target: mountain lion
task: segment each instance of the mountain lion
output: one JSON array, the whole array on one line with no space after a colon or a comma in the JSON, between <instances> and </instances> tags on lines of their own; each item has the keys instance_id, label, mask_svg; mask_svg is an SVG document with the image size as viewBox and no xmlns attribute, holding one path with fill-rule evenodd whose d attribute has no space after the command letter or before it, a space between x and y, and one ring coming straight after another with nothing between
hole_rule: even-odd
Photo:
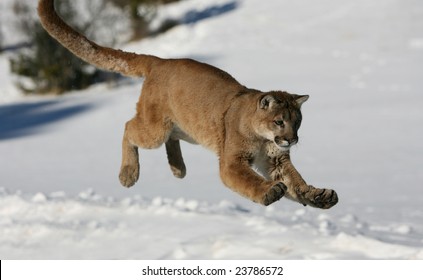
<instances>
[{"instance_id":1,"label":"mountain lion","mask_svg":"<svg viewBox=\"0 0 423 280\"><path fill-rule=\"evenodd\" d=\"M263 92L245 87L239 83L229 74L215 67L189 59L163 59L153 56L130 53L97 45L66 24L55 12L54 0L39 0L38 11L42 25L61 44L82 59L100 68L121 73L128 76L145 78L135 117L126 123L122 146L122 162L119 178L122 185L128 187L135 184L139 176L138 147L146 149L159 148L164 142L172 173L179 178L183 178L187 171L182 157L179 140L200 144L216 153L219 158L221 180L226 186L255 202L268 205L278 200L284 196L305 205L327 209L339 202L336 192L329 189L320 189L307 185L290 161L290 147L298 142L298 132L302 119L300 107L308 99L308 95L298 95L280 91ZM253 165L263 176L252 170Z\"/></svg>"}]
</instances>

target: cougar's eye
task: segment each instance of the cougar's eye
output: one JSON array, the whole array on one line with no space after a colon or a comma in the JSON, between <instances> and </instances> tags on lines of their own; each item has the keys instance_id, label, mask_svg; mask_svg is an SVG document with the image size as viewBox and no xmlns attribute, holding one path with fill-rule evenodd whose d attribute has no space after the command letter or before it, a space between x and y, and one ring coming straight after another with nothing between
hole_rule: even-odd
<instances>
[{"instance_id":1,"label":"cougar's eye","mask_svg":"<svg viewBox=\"0 0 423 280\"><path fill-rule=\"evenodd\" d=\"M274 120L274 124L278 126L283 127L284 125L284 121L282 120Z\"/></svg>"}]
</instances>

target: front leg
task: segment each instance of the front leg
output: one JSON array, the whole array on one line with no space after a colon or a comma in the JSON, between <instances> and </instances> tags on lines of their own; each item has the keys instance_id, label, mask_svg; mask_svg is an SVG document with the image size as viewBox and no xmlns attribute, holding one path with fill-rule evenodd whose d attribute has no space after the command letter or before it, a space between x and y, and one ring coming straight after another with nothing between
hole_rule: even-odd
<instances>
[{"instance_id":1,"label":"front leg","mask_svg":"<svg viewBox=\"0 0 423 280\"><path fill-rule=\"evenodd\" d=\"M272 180L283 182L288 188L287 192L285 196L290 199L297 201L303 204L318 208L328 209L337 204L338 200L337 194L334 190L328 189L322 189L316 188L307 184L293 165L290 159L289 150L276 156L269 154L270 158L270 164L269 175Z\"/></svg>"},{"instance_id":2,"label":"front leg","mask_svg":"<svg viewBox=\"0 0 423 280\"><path fill-rule=\"evenodd\" d=\"M284 196L286 190L286 186L280 182L267 181L252 170L250 166L248 157L242 156L226 156L220 159L220 172L221 178L225 185L229 187L233 190L255 202L262 204L266 206L278 200Z\"/></svg>"}]
</instances>

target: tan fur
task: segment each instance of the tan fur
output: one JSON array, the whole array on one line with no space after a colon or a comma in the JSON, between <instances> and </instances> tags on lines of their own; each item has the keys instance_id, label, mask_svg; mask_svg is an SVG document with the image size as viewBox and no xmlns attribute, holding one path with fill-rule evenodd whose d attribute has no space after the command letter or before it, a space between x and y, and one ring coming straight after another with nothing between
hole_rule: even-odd
<instances>
[{"instance_id":1,"label":"tan fur","mask_svg":"<svg viewBox=\"0 0 423 280\"><path fill-rule=\"evenodd\" d=\"M135 117L126 123L122 146L122 163L119 177L122 185L129 187L135 184L139 176L138 147L149 149L157 148L165 144L171 170L176 177L184 178L186 171L180 148L179 140L200 144L215 152L219 157L221 178L225 185L253 201L266 205L273 203L285 195L289 198L306 205L322 208L329 208L337 203L337 195L333 190L319 189L307 185L293 166L289 157L289 148L298 142L297 132L301 122L300 107L309 97L278 91L265 93L247 88L240 84L229 74L215 67L189 59L163 59L152 56L129 53L99 46L74 30L61 20L55 11L53 0L40 0L38 9L42 24L47 31L63 45L79 57L98 67L130 76L144 76L145 78ZM252 169L253 164L263 173L265 179Z\"/></svg>"}]
</instances>

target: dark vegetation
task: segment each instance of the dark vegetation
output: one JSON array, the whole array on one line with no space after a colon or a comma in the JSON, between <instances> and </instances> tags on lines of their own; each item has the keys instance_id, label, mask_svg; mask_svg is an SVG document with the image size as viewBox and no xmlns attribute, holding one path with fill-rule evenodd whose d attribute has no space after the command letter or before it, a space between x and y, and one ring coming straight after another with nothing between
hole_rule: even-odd
<instances>
[{"instance_id":1,"label":"dark vegetation","mask_svg":"<svg viewBox=\"0 0 423 280\"><path fill-rule=\"evenodd\" d=\"M60 94L70 90L76 90L85 88L95 83L107 81L113 81L119 77L118 75L104 72L89 65L76 57L54 40L48 34L41 26L36 16L28 5L26 0L17 0L14 4L14 12L19 21L18 31L23 33L28 39L28 43L24 44L11 59L11 71L20 76L18 85L24 92L41 94L46 93L55 93ZM148 29L149 22L154 18L158 5L174 2L179 0L84 0L72 1L56 1L60 15L73 27L95 41L113 48L118 43L124 43L123 41L117 42L118 35L124 33L129 35L125 41L139 39L151 35ZM87 19L83 20L76 10L74 5L83 5ZM171 27L167 21L161 31L167 30ZM106 33L111 36L101 36L101 32ZM0 35L0 52L1 48L1 33ZM106 42L101 41L108 38Z\"/></svg>"}]
</instances>

